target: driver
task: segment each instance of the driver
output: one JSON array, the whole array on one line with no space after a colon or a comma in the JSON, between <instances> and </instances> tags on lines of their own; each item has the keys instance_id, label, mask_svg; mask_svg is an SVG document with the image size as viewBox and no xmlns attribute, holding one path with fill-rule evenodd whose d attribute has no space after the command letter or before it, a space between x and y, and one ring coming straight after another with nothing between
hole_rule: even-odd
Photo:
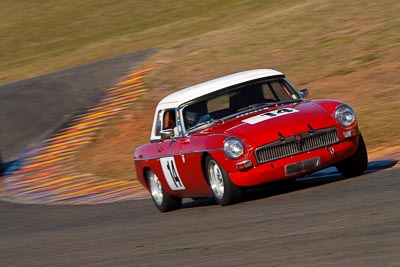
<instances>
[{"instance_id":1,"label":"driver","mask_svg":"<svg viewBox=\"0 0 400 267\"><path fill-rule=\"evenodd\" d=\"M206 122L212 120L212 117L208 114L207 109L207 105L205 101L204 101L193 104L192 106L188 106L185 112L185 119L186 125L188 129L193 127L200 123Z\"/></svg>"}]
</instances>

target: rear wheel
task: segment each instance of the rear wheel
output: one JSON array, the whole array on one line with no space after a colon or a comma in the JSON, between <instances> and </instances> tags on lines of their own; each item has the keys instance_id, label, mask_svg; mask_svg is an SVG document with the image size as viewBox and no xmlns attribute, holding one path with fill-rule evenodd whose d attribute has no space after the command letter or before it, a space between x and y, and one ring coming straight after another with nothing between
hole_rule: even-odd
<instances>
[{"instance_id":1,"label":"rear wheel","mask_svg":"<svg viewBox=\"0 0 400 267\"><path fill-rule=\"evenodd\" d=\"M148 170L146 175L149 186L152 199L156 207L162 212L166 212L175 210L180 208L182 203L182 199L171 196L165 192L158 177L157 176L153 171L149 170Z\"/></svg>"},{"instance_id":2,"label":"rear wheel","mask_svg":"<svg viewBox=\"0 0 400 267\"><path fill-rule=\"evenodd\" d=\"M335 165L337 169L344 177L348 178L357 176L362 174L367 169L368 165L368 157L365 143L361 134L361 132L359 136L359 141L356 152L353 155Z\"/></svg>"},{"instance_id":3,"label":"rear wheel","mask_svg":"<svg viewBox=\"0 0 400 267\"><path fill-rule=\"evenodd\" d=\"M233 184L229 178L227 173L223 169L211 156L207 156L205 163L205 167L207 178L212 190L213 195L215 199L220 205L224 206L233 204L242 201L243 197L243 192L241 188Z\"/></svg>"}]
</instances>

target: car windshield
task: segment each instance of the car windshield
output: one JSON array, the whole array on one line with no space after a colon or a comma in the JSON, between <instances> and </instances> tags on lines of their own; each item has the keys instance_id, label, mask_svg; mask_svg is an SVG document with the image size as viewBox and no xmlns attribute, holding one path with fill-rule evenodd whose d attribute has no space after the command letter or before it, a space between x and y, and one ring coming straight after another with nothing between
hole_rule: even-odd
<instances>
[{"instance_id":1,"label":"car windshield","mask_svg":"<svg viewBox=\"0 0 400 267\"><path fill-rule=\"evenodd\" d=\"M275 80L260 81L253 83L242 85L238 87L225 90L222 90L218 93L207 96L196 102L196 101L184 107L183 111L184 123L187 130L198 128L214 121L231 117L256 109L265 108L270 106L274 106L278 104L288 103L302 100L301 95L284 79L273 79Z\"/></svg>"}]
</instances>

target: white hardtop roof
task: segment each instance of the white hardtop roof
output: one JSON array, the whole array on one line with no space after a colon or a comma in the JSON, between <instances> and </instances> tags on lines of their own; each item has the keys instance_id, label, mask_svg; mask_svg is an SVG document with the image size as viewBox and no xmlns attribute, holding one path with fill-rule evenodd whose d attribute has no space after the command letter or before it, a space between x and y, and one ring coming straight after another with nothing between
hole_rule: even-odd
<instances>
[{"instance_id":1,"label":"white hardtop roof","mask_svg":"<svg viewBox=\"0 0 400 267\"><path fill-rule=\"evenodd\" d=\"M283 75L283 73L270 69L255 69L236 73L218 78L185 88L169 95L162 99L157 106L157 110L177 107L184 103L185 103L200 97L219 90L225 88L238 84L257 79L270 77L272 76Z\"/></svg>"}]
</instances>

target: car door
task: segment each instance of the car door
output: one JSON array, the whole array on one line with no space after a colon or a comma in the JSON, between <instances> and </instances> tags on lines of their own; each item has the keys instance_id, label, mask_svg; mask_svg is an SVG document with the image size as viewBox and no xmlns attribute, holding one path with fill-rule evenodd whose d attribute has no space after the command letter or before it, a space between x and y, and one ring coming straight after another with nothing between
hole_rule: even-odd
<instances>
[{"instance_id":1,"label":"car door","mask_svg":"<svg viewBox=\"0 0 400 267\"><path fill-rule=\"evenodd\" d=\"M157 144L156 149L158 156L158 163L162 172L162 175L171 191L176 191L185 190L186 188L181 175L182 171L179 163L181 160L181 147L180 143L176 141L171 139L172 140L165 140Z\"/></svg>"},{"instance_id":2,"label":"car door","mask_svg":"<svg viewBox=\"0 0 400 267\"><path fill-rule=\"evenodd\" d=\"M184 182L182 181L181 170L179 170L177 162L180 161L181 149L180 138L176 138L174 135L174 129L176 125L176 117L174 108L161 111L159 118L159 134L162 136L161 141L153 144L156 161L156 166L153 166L157 175L162 178L164 188L172 192L177 193L186 189Z\"/></svg>"},{"instance_id":3,"label":"car door","mask_svg":"<svg viewBox=\"0 0 400 267\"><path fill-rule=\"evenodd\" d=\"M186 135L183 136L175 132L171 137L166 136L161 138L162 141L153 144L154 153L156 153L157 162L155 167L153 167L158 176L163 178L163 186L172 194L178 195L182 197L189 196L208 196L210 192L209 187L204 177L204 173L202 169L201 162L202 152L196 149L196 144L192 142L192 135ZM160 127L160 135L162 135L169 132L171 128L176 126L176 118L167 113L172 110L165 110L163 115L161 116L162 120ZM173 117L174 123L171 123L171 116Z\"/></svg>"}]
</instances>

